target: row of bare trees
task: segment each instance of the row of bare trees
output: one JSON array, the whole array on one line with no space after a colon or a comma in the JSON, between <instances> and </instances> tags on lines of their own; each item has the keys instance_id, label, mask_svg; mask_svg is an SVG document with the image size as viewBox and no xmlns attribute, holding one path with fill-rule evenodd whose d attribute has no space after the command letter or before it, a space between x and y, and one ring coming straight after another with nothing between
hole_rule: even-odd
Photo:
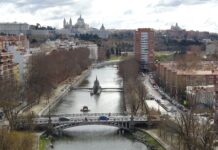
<instances>
[{"instance_id":1,"label":"row of bare trees","mask_svg":"<svg viewBox=\"0 0 218 150\"><path fill-rule=\"evenodd\" d=\"M216 134L214 129L214 125L209 118L203 118L193 114L191 110L190 112L185 112L181 113L176 117L172 119L171 119L167 116L163 117L162 122L160 125L160 133L159 131L160 136L167 140L167 138L170 143L171 141L171 145L174 145L174 148L180 150L213 150L214 148L214 141L216 137Z\"/></svg>"},{"instance_id":2,"label":"row of bare trees","mask_svg":"<svg viewBox=\"0 0 218 150\"><path fill-rule=\"evenodd\" d=\"M5 116L9 122L10 129L15 129L17 125L17 120L20 107L23 101L27 101L27 103L31 104L35 102L39 102L39 101L42 96L46 97L47 101L48 101L53 91L58 85L60 83L70 77L74 77L80 74L84 70L88 68L90 64L89 55L89 50L86 48L78 48L80 49L68 50L70 51L58 50L54 51L48 54L44 53L40 53L32 55L29 60L27 68L27 73L26 73L24 82L17 82L13 76L9 78L0 78L0 107L3 111Z\"/></svg>"},{"instance_id":3,"label":"row of bare trees","mask_svg":"<svg viewBox=\"0 0 218 150\"><path fill-rule=\"evenodd\" d=\"M29 100L34 100L32 101L38 100L42 97L40 96L45 96L49 99L50 96L54 88L55 89L56 88L58 84L70 77L74 77L80 74L84 70L88 68L90 64L89 55L89 50L86 48L77 48L79 49L69 50L70 51L60 50L54 51L49 54L44 53L40 53L31 57L28 68L28 71L26 75L26 86L27 96Z\"/></svg>"},{"instance_id":4,"label":"row of bare trees","mask_svg":"<svg viewBox=\"0 0 218 150\"><path fill-rule=\"evenodd\" d=\"M123 83L125 98L127 107L129 108L132 114L135 114L139 112L144 112L145 107L144 102L144 100L147 94L147 92L143 83L139 75L139 64L135 59L134 57L130 57L132 58L127 58L127 59L119 63L119 74L123 79Z\"/></svg>"}]
</instances>

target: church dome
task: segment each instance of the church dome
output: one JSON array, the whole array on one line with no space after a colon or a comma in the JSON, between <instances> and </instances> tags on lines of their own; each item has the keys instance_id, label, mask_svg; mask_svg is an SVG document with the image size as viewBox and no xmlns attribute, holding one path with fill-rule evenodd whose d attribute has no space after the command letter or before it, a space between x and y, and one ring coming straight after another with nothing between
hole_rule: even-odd
<instances>
[{"instance_id":1,"label":"church dome","mask_svg":"<svg viewBox=\"0 0 218 150\"><path fill-rule=\"evenodd\" d=\"M80 14L80 16L77 20L76 26L79 27L85 27L85 23L83 18L81 16Z\"/></svg>"}]
</instances>

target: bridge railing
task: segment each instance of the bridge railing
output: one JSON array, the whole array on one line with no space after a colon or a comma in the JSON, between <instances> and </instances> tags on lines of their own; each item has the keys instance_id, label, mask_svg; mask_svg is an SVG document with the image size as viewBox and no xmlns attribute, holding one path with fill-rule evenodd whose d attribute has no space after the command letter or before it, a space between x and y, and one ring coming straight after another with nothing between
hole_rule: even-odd
<instances>
[{"instance_id":1,"label":"bridge railing","mask_svg":"<svg viewBox=\"0 0 218 150\"><path fill-rule=\"evenodd\" d=\"M52 117L75 117L90 116L129 116L132 114L118 113L79 113L77 114L64 114L50 115ZM43 115L40 117L49 117L49 115Z\"/></svg>"},{"instance_id":2,"label":"bridge railing","mask_svg":"<svg viewBox=\"0 0 218 150\"><path fill-rule=\"evenodd\" d=\"M109 120L99 120L99 117L97 116L78 116L76 117L68 118L68 120L64 121L58 119L60 118L56 117L51 118L51 123L54 124L76 123L87 122L114 122L112 123L117 122L124 122L131 121L131 117L129 116L111 116L107 119ZM36 118L34 122L37 124L48 124L49 120L48 118ZM134 117L133 121L139 122L148 121L147 116L144 116L140 117Z\"/></svg>"}]
</instances>

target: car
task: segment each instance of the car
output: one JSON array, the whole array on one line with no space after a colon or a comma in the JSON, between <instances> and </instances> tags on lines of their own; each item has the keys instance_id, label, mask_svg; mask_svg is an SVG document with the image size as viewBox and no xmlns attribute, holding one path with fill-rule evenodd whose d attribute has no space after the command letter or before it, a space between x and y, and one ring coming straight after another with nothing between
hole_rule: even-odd
<instances>
[{"instance_id":1,"label":"car","mask_svg":"<svg viewBox=\"0 0 218 150\"><path fill-rule=\"evenodd\" d=\"M162 95L162 99L166 99L166 96L164 95Z\"/></svg>"},{"instance_id":2,"label":"car","mask_svg":"<svg viewBox=\"0 0 218 150\"><path fill-rule=\"evenodd\" d=\"M59 117L59 121L70 121L70 119L65 117Z\"/></svg>"},{"instance_id":3,"label":"car","mask_svg":"<svg viewBox=\"0 0 218 150\"><path fill-rule=\"evenodd\" d=\"M174 108L172 108L171 107L170 112L176 112L178 111Z\"/></svg>"},{"instance_id":4,"label":"car","mask_svg":"<svg viewBox=\"0 0 218 150\"><path fill-rule=\"evenodd\" d=\"M158 99L155 100L157 101L155 102L160 103L160 100Z\"/></svg>"},{"instance_id":5,"label":"car","mask_svg":"<svg viewBox=\"0 0 218 150\"><path fill-rule=\"evenodd\" d=\"M101 116L97 119L99 120L106 121L110 119L106 116Z\"/></svg>"}]
</instances>

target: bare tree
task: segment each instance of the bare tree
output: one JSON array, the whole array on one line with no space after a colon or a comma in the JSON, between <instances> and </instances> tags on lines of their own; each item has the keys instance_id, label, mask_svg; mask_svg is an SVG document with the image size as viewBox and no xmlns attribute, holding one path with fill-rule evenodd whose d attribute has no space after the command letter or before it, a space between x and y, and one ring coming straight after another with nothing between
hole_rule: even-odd
<instances>
[{"instance_id":1,"label":"bare tree","mask_svg":"<svg viewBox=\"0 0 218 150\"><path fill-rule=\"evenodd\" d=\"M180 56L176 58L177 66L177 68L184 70L195 69L197 69L201 67L200 63L199 63L201 60L201 48L198 46L191 46L189 50L186 54L180 55Z\"/></svg>"},{"instance_id":2,"label":"bare tree","mask_svg":"<svg viewBox=\"0 0 218 150\"><path fill-rule=\"evenodd\" d=\"M22 86L18 83L16 81L13 77L9 79L7 79L5 78L0 81L0 86L1 84L0 91L0 96L1 94L0 101L0 107L2 108L5 115L5 116L9 122L10 128L10 129L14 130L12 129L16 128L16 126L18 114L19 112L18 107L21 101L21 96L20 96L22 88ZM5 86L2 86L3 85Z\"/></svg>"},{"instance_id":3,"label":"bare tree","mask_svg":"<svg viewBox=\"0 0 218 150\"><path fill-rule=\"evenodd\" d=\"M86 48L77 48L79 49L68 50L70 51L64 50L56 50L52 52L49 54L42 53L34 54L30 59L28 67L28 71L26 75L26 91L27 99L32 102L39 101L41 97L42 96L46 96L48 102L49 100L50 95L51 96L53 89L57 87L60 82L65 81L68 77L73 77L80 74L83 70L87 69L90 64L89 55L89 50Z\"/></svg>"},{"instance_id":4,"label":"bare tree","mask_svg":"<svg viewBox=\"0 0 218 150\"><path fill-rule=\"evenodd\" d=\"M177 135L178 138L177 141L182 141L183 147L184 149L191 150L213 150L213 143L215 139L214 125L213 125L209 119L201 118L195 115L191 112L183 112L185 113L180 113L179 117L174 118L176 119L170 120L169 118L165 119L165 121L161 123L164 127L165 132Z\"/></svg>"},{"instance_id":5,"label":"bare tree","mask_svg":"<svg viewBox=\"0 0 218 150\"><path fill-rule=\"evenodd\" d=\"M119 73L122 78L123 76L124 87L124 91L126 95L127 103L128 104L130 109L131 109L131 113L136 114L140 109L142 113L143 112L145 107L144 102L147 92L143 83L140 79L139 72L139 65L135 58L131 57L119 63ZM145 110L148 112L148 109Z\"/></svg>"}]
</instances>

